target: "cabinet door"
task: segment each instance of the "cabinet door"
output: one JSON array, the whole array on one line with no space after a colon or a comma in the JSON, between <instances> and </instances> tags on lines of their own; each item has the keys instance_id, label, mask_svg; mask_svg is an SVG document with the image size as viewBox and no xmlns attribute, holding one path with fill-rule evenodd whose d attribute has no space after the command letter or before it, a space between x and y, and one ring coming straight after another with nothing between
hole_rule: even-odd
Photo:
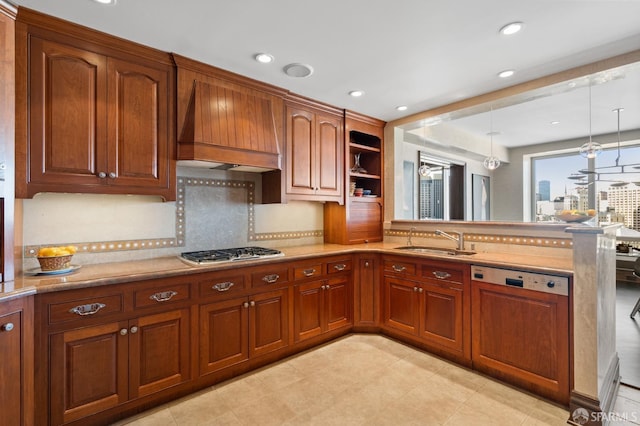
<instances>
[{"instance_id":1,"label":"cabinet door","mask_svg":"<svg viewBox=\"0 0 640 426\"><path fill-rule=\"evenodd\" d=\"M351 275L344 275L328 280L324 288L325 331L330 331L339 328L351 325L353 323L352 308L353 304Z\"/></svg>"},{"instance_id":2,"label":"cabinet door","mask_svg":"<svg viewBox=\"0 0 640 426\"><path fill-rule=\"evenodd\" d=\"M294 287L294 323L295 341L299 341L319 335L323 332L323 322L324 318L323 311L323 303L324 281L319 280L303 284L298 285Z\"/></svg>"},{"instance_id":3,"label":"cabinet door","mask_svg":"<svg viewBox=\"0 0 640 426\"><path fill-rule=\"evenodd\" d=\"M432 284L422 284L419 289L420 299L420 336L427 341L451 349L458 351L463 351L463 292L461 286L440 286Z\"/></svg>"},{"instance_id":4,"label":"cabinet door","mask_svg":"<svg viewBox=\"0 0 640 426\"><path fill-rule=\"evenodd\" d=\"M385 326L407 333L415 335L418 329L419 321L418 309L417 284L394 277L384 276L384 304L383 319Z\"/></svg>"},{"instance_id":5,"label":"cabinet door","mask_svg":"<svg viewBox=\"0 0 640 426\"><path fill-rule=\"evenodd\" d=\"M354 284L355 298L355 313L354 318L356 325L363 325L374 326L378 325L379 317L379 285L378 262L377 257L362 257L358 259L358 267L356 271Z\"/></svg>"},{"instance_id":6,"label":"cabinet door","mask_svg":"<svg viewBox=\"0 0 640 426\"><path fill-rule=\"evenodd\" d=\"M73 421L106 409L114 407L126 401L128 397L128 339L126 322L116 322L107 324L83 328L50 335L50 376L51 424L60 424Z\"/></svg>"},{"instance_id":7,"label":"cabinet door","mask_svg":"<svg viewBox=\"0 0 640 426\"><path fill-rule=\"evenodd\" d=\"M340 118L328 115L322 115L318 114L316 120L316 156L315 165L317 169L316 194L320 195L341 196L342 174L342 149L343 145L342 128L342 122Z\"/></svg>"},{"instance_id":8,"label":"cabinet door","mask_svg":"<svg viewBox=\"0 0 640 426\"><path fill-rule=\"evenodd\" d=\"M513 383L564 404L568 404L570 387L569 352L569 297L477 282L473 282L472 305L472 326L473 342L472 353L474 368L494 374Z\"/></svg>"},{"instance_id":9,"label":"cabinet door","mask_svg":"<svg viewBox=\"0 0 640 426\"><path fill-rule=\"evenodd\" d=\"M7 426L33 424L33 402L31 398L33 394L33 332L31 298L18 299L0 304L0 407L2 407L2 419L0 423Z\"/></svg>"},{"instance_id":10,"label":"cabinet door","mask_svg":"<svg viewBox=\"0 0 640 426\"><path fill-rule=\"evenodd\" d=\"M289 176L287 178L287 193L307 195L315 193L315 156L316 144L315 115L311 112L300 109L287 106L287 127L286 131L287 143L287 171Z\"/></svg>"},{"instance_id":11,"label":"cabinet door","mask_svg":"<svg viewBox=\"0 0 640 426\"><path fill-rule=\"evenodd\" d=\"M288 289L283 289L266 293L262 293L251 297L250 303L249 346L250 356L258 356L287 346L289 342L288 299Z\"/></svg>"},{"instance_id":12,"label":"cabinet door","mask_svg":"<svg viewBox=\"0 0 640 426\"><path fill-rule=\"evenodd\" d=\"M168 112L169 78L168 71L149 67L112 58L107 61L108 71L108 127L109 154L107 174L108 184L127 187L137 187L167 188L169 184L168 168L169 156L169 121Z\"/></svg>"},{"instance_id":13,"label":"cabinet door","mask_svg":"<svg viewBox=\"0 0 640 426\"><path fill-rule=\"evenodd\" d=\"M71 187L75 185L101 185L104 181L97 176L102 171L106 171L106 142L107 138L106 119L106 57L97 54L32 36L30 40L29 52L30 58L28 79L30 95L29 112L29 163L27 180L29 184ZM52 188L38 186L37 190L29 189L29 195Z\"/></svg>"},{"instance_id":14,"label":"cabinet door","mask_svg":"<svg viewBox=\"0 0 640 426\"><path fill-rule=\"evenodd\" d=\"M145 316L129 322L129 344L130 398L141 397L186 381L190 378L189 360L190 344L189 309L182 309L154 315Z\"/></svg>"},{"instance_id":15,"label":"cabinet door","mask_svg":"<svg viewBox=\"0 0 640 426\"><path fill-rule=\"evenodd\" d=\"M245 298L241 298L204 305L200 307L200 371L201 375L219 370L226 367L246 361L249 355L248 344L248 302Z\"/></svg>"}]
</instances>

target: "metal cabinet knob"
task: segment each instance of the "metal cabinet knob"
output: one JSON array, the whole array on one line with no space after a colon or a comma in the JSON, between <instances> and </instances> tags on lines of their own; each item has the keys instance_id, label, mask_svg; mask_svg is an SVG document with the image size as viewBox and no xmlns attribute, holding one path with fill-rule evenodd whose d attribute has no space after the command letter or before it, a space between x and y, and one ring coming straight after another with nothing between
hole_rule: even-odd
<instances>
[{"instance_id":1,"label":"metal cabinet knob","mask_svg":"<svg viewBox=\"0 0 640 426\"><path fill-rule=\"evenodd\" d=\"M249 307L249 303L248 302L244 302L243 305L244 308L248 308Z\"/></svg>"},{"instance_id":2,"label":"metal cabinet knob","mask_svg":"<svg viewBox=\"0 0 640 426\"><path fill-rule=\"evenodd\" d=\"M2 331L12 331L14 328L14 324L10 322L5 324L0 327Z\"/></svg>"},{"instance_id":3,"label":"metal cabinet knob","mask_svg":"<svg viewBox=\"0 0 640 426\"><path fill-rule=\"evenodd\" d=\"M138 331L138 327L136 326L132 326L130 330L131 334L136 334Z\"/></svg>"},{"instance_id":4,"label":"metal cabinet knob","mask_svg":"<svg viewBox=\"0 0 640 426\"><path fill-rule=\"evenodd\" d=\"M367 260L364 265L365 267L369 267L369 263Z\"/></svg>"},{"instance_id":5,"label":"metal cabinet knob","mask_svg":"<svg viewBox=\"0 0 640 426\"><path fill-rule=\"evenodd\" d=\"M418 292L418 287L413 287L413 291L416 292Z\"/></svg>"},{"instance_id":6,"label":"metal cabinet knob","mask_svg":"<svg viewBox=\"0 0 640 426\"><path fill-rule=\"evenodd\" d=\"M128 330L125 328L124 328L120 330L120 335L124 336L128 334Z\"/></svg>"},{"instance_id":7,"label":"metal cabinet knob","mask_svg":"<svg viewBox=\"0 0 640 426\"><path fill-rule=\"evenodd\" d=\"M106 176L107 176L105 172L99 172L98 175L98 177L102 179L106 178Z\"/></svg>"},{"instance_id":8,"label":"metal cabinet knob","mask_svg":"<svg viewBox=\"0 0 640 426\"><path fill-rule=\"evenodd\" d=\"M418 292L421 293L423 293L423 288L418 288Z\"/></svg>"},{"instance_id":9,"label":"metal cabinet knob","mask_svg":"<svg viewBox=\"0 0 640 426\"><path fill-rule=\"evenodd\" d=\"M112 172L109 173L109 178L114 179L116 178L116 173Z\"/></svg>"},{"instance_id":10,"label":"metal cabinet knob","mask_svg":"<svg viewBox=\"0 0 640 426\"><path fill-rule=\"evenodd\" d=\"M256 306L255 305L255 300L254 302L253 300L249 302L249 305L252 307Z\"/></svg>"}]
</instances>

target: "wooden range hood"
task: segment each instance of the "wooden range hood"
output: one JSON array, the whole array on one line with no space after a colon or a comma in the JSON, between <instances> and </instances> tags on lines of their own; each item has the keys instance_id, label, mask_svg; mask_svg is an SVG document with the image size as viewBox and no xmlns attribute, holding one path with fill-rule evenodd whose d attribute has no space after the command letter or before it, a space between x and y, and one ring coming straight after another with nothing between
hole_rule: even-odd
<instances>
[{"instance_id":1,"label":"wooden range hood","mask_svg":"<svg viewBox=\"0 0 640 426\"><path fill-rule=\"evenodd\" d=\"M174 54L178 72L178 159L183 164L197 165L218 168L260 172L281 169L281 155L280 142L283 129L283 96L276 90L282 90Z\"/></svg>"}]
</instances>

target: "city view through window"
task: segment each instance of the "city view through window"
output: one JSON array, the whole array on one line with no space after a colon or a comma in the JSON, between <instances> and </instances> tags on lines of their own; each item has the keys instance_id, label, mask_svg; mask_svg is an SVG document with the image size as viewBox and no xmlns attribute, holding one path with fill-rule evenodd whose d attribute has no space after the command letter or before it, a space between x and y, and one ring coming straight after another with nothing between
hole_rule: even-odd
<instances>
[{"instance_id":1,"label":"city view through window","mask_svg":"<svg viewBox=\"0 0 640 426\"><path fill-rule=\"evenodd\" d=\"M620 147L620 157L616 148L604 150L595 160L596 175L595 188L595 201L589 204L589 185L576 185L577 180L569 179L571 175L582 169L588 169L588 160L577 153L555 156L534 158L532 167L535 185L535 216L537 222L555 222L557 214L564 210L588 211L590 205L595 206L600 224L613 223L622 223L626 227L640 232L640 146ZM616 165L624 167L625 174L606 175L601 172L620 172L621 167L602 168ZM629 184L622 185L615 182L624 182Z\"/></svg>"}]
</instances>

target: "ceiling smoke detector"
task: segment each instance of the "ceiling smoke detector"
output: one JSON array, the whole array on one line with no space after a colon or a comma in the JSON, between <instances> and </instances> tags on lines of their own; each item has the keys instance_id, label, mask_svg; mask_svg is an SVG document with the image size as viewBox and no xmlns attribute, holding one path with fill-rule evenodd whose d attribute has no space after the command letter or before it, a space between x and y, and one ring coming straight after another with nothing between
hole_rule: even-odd
<instances>
[{"instance_id":1,"label":"ceiling smoke detector","mask_svg":"<svg viewBox=\"0 0 640 426\"><path fill-rule=\"evenodd\" d=\"M293 63L286 65L283 69L286 74L291 77L300 78L304 78L309 76L313 74L313 69L310 65L299 63Z\"/></svg>"}]
</instances>

